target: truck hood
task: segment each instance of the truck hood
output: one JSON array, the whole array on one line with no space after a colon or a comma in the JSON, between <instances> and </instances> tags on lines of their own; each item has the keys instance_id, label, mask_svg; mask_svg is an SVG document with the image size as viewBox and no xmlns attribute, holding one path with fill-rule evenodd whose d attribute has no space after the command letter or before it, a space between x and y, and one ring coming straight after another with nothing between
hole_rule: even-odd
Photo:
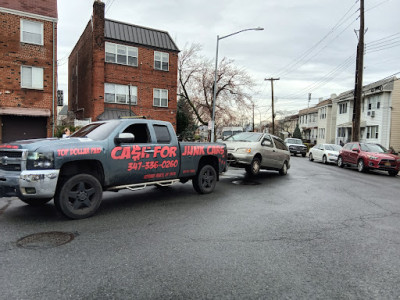
<instances>
[{"instance_id":1,"label":"truck hood","mask_svg":"<svg viewBox=\"0 0 400 300\"><path fill-rule=\"evenodd\" d=\"M0 145L0 149L27 149L30 151L36 151L40 149L50 151L56 148L64 147L66 148L75 147L79 145L89 143L94 141L88 138L45 138L43 139L35 139L15 141L10 143Z\"/></svg>"}]
</instances>

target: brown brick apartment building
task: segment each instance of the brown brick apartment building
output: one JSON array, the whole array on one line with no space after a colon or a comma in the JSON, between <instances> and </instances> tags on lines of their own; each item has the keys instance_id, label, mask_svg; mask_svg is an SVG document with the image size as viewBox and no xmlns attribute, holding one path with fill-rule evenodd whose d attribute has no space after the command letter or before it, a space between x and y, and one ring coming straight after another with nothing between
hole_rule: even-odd
<instances>
[{"instance_id":1,"label":"brown brick apartment building","mask_svg":"<svg viewBox=\"0 0 400 300\"><path fill-rule=\"evenodd\" d=\"M0 142L8 142L19 139L46 137L52 136L54 123L56 119L56 84L57 80L56 55L57 49L56 45L57 29L57 0L0 0L0 121L1 125L0 132Z\"/></svg>"},{"instance_id":2,"label":"brown brick apartment building","mask_svg":"<svg viewBox=\"0 0 400 300\"><path fill-rule=\"evenodd\" d=\"M91 119L91 121L111 119L132 115L144 116L148 118L169 121L175 125L176 121L177 99L177 70L179 50L167 32L142 27L111 20L104 18L104 3L96 0L93 5L93 15L86 28L69 56L69 63L68 102L69 110L74 112L77 119Z\"/></svg>"}]
</instances>

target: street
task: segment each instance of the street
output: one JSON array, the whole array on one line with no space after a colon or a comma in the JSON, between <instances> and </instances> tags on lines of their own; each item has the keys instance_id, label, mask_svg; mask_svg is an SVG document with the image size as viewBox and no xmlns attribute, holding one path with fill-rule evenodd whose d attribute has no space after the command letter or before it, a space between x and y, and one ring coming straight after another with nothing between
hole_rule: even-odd
<instances>
[{"instance_id":1,"label":"street","mask_svg":"<svg viewBox=\"0 0 400 300\"><path fill-rule=\"evenodd\" d=\"M262 171L257 178L246 180L244 169L231 169L222 176L213 193L200 196L194 191L190 182L161 189L151 187L137 192L123 191L118 193L106 192L101 207L95 216L87 219L71 221L57 214L53 201L41 207L31 207L16 199L0 198L0 285L1 299L251 299L398 299L400 295L400 202L399 198L400 176L391 177L384 173L360 173L355 169L342 169L333 165L311 162L307 158L291 156L291 166L287 176L279 176L277 172ZM28 235L57 231L61 239L67 236L68 240L20 240Z\"/></svg>"}]
</instances>

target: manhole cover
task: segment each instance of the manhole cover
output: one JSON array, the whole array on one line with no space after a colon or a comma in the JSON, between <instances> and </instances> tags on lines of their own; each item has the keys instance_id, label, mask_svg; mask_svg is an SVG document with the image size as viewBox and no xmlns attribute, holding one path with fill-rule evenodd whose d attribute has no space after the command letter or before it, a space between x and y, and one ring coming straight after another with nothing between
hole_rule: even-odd
<instances>
[{"instance_id":1,"label":"manhole cover","mask_svg":"<svg viewBox=\"0 0 400 300\"><path fill-rule=\"evenodd\" d=\"M259 185L260 183L255 181L247 180L236 180L231 182L234 184L239 185Z\"/></svg>"},{"instance_id":2,"label":"manhole cover","mask_svg":"<svg viewBox=\"0 0 400 300\"><path fill-rule=\"evenodd\" d=\"M73 240L76 234L65 232L43 232L41 233L32 234L22 238L17 241L17 246L22 248L33 249L44 249L53 248L67 243Z\"/></svg>"}]
</instances>

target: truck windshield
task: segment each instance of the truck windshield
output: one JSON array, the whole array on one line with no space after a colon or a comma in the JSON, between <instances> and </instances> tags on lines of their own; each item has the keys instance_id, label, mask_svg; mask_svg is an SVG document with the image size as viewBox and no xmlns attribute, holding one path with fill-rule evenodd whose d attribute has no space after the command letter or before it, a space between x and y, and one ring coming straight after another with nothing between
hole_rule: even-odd
<instances>
[{"instance_id":1,"label":"truck windshield","mask_svg":"<svg viewBox=\"0 0 400 300\"><path fill-rule=\"evenodd\" d=\"M113 130L120 124L120 121L116 120L115 121L99 122L89 124L83 127L74 133L70 136L71 138L78 137L82 137L89 138L93 140L103 140L108 137Z\"/></svg>"},{"instance_id":2,"label":"truck windshield","mask_svg":"<svg viewBox=\"0 0 400 300\"><path fill-rule=\"evenodd\" d=\"M287 139L287 143L292 144L300 144L301 146L302 142L300 139Z\"/></svg>"}]
</instances>

